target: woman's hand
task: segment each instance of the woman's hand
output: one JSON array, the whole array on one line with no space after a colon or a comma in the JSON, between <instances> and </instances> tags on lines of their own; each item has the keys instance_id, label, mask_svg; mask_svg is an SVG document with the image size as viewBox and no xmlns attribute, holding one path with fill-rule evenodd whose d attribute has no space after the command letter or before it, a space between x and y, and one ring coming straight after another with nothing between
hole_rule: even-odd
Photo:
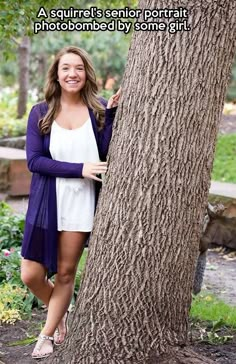
<instances>
[{"instance_id":1,"label":"woman's hand","mask_svg":"<svg viewBox=\"0 0 236 364\"><path fill-rule=\"evenodd\" d=\"M98 179L100 178L96 177L96 174L104 174L107 170L107 162L99 162L95 163L84 163L82 171L82 175L83 177L92 179L98 181L102 182L102 179Z\"/></svg>"},{"instance_id":2,"label":"woman's hand","mask_svg":"<svg viewBox=\"0 0 236 364\"><path fill-rule=\"evenodd\" d=\"M108 101L107 108L108 109L115 107L119 106L118 105L119 100L121 93L121 88L119 88L119 90L115 93L117 94L112 95Z\"/></svg>"}]
</instances>

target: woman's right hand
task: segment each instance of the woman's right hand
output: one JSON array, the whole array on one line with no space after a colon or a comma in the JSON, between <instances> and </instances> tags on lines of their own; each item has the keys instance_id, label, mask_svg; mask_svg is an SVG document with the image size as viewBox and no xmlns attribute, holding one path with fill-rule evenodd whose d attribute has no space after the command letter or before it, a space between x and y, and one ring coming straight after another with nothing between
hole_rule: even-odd
<instances>
[{"instance_id":1,"label":"woman's right hand","mask_svg":"<svg viewBox=\"0 0 236 364\"><path fill-rule=\"evenodd\" d=\"M89 163L84 163L82 171L82 176L85 178L89 178L98 181L102 182L102 179L99 178L95 175L100 174L104 174L107 170L107 162L103 162L91 163L87 162Z\"/></svg>"}]
</instances>

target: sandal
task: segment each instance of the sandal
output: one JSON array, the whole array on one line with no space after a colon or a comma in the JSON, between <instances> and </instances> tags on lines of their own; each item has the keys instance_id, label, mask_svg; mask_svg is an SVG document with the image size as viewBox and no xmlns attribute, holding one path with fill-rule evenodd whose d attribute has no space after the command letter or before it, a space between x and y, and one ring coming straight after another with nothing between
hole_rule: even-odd
<instances>
[{"instance_id":1,"label":"sandal","mask_svg":"<svg viewBox=\"0 0 236 364\"><path fill-rule=\"evenodd\" d=\"M45 358L52 354L53 352L53 346L51 346L51 348L52 350L44 352L41 352L42 347L46 340L48 340L52 342L52 344L54 339L53 337L41 334L40 334L38 338L38 340L33 351L32 355L31 355L33 359L40 359Z\"/></svg>"},{"instance_id":2,"label":"sandal","mask_svg":"<svg viewBox=\"0 0 236 364\"><path fill-rule=\"evenodd\" d=\"M65 323L65 327L66 329L64 334L60 333L60 332L59 328L56 329L54 335L54 343L56 346L60 346L65 340L66 334L67 336L68 329L68 325L69 309L66 313ZM61 340L61 336L63 336L63 340Z\"/></svg>"}]
</instances>

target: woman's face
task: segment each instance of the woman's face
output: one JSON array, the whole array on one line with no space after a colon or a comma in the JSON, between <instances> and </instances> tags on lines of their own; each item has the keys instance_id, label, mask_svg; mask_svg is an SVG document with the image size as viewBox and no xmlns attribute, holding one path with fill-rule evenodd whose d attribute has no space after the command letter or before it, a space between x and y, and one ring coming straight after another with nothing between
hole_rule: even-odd
<instances>
[{"instance_id":1,"label":"woman's face","mask_svg":"<svg viewBox=\"0 0 236 364\"><path fill-rule=\"evenodd\" d=\"M65 93L74 94L79 92L84 86L86 81L86 74L84 65L83 61L80 56L73 53L67 53L61 57L58 66L58 81L61 87L61 91Z\"/></svg>"}]
</instances>

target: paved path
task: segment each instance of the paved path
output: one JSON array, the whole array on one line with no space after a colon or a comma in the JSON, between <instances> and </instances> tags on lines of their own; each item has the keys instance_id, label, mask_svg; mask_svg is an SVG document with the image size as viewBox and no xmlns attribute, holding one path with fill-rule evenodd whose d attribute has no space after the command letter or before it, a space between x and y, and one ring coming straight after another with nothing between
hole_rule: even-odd
<instances>
[{"instance_id":1,"label":"paved path","mask_svg":"<svg viewBox=\"0 0 236 364\"><path fill-rule=\"evenodd\" d=\"M231 305L236 306L236 254L234 257L223 253L218 253L215 251L208 251L207 262L206 268L204 276L203 287L217 296L218 298Z\"/></svg>"},{"instance_id":2,"label":"paved path","mask_svg":"<svg viewBox=\"0 0 236 364\"><path fill-rule=\"evenodd\" d=\"M236 198L236 184L231 183L227 183L212 181L211 184L210 190L210 194L222 196L232 198Z\"/></svg>"}]
</instances>

